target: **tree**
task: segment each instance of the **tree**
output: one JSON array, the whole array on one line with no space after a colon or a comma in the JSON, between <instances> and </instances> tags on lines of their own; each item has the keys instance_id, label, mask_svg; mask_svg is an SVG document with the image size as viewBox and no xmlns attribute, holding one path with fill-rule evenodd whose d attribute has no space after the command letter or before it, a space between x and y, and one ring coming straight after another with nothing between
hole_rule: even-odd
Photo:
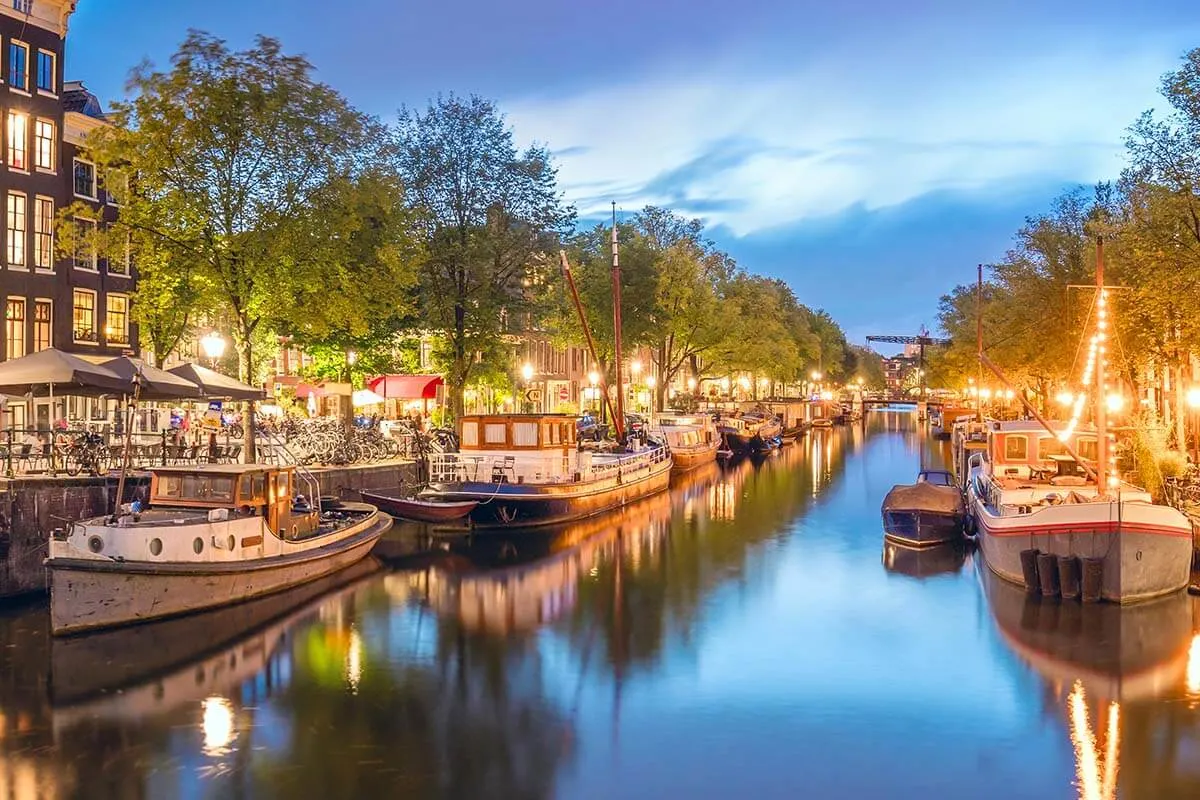
<instances>
[{"instance_id":1,"label":"tree","mask_svg":"<svg viewBox=\"0 0 1200 800\"><path fill-rule=\"evenodd\" d=\"M493 104L477 96L462 99L452 95L432 101L424 112L402 108L394 135L398 164L410 201L425 213L423 233L428 255L419 272L419 297L424 325L444 339L447 392L456 420L462 416L463 390L476 368L475 353L489 349L501 338L505 317L526 310L526 283L539 256L557 251L558 239L574 219L574 210L562 204L548 150L535 144L518 153L511 131Z\"/></svg>"},{"instance_id":2,"label":"tree","mask_svg":"<svg viewBox=\"0 0 1200 800\"><path fill-rule=\"evenodd\" d=\"M113 237L130 233L149 242L160 256L138 265L144 281L156 286L161 274L186 263L216 310L231 321L243 381L256 382L256 344L271 330L291 324L316 326L362 310L351 291L369 276L366 269L351 277L361 250L344 239L356 186L366 167L379 162L369 144L382 138L370 120L352 108L335 90L314 80L310 64L302 58L284 54L277 40L260 36L249 50L232 52L222 40L193 30L175 55L169 71L157 71L147 63L135 69L128 84L134 98L114 106L113 125L100 128L88 139L87 150L103 176L127 175L118 221L107 234ZM247 460L254 459L253 437L247 438ZM253 430L253 404L249 405L248 428ZM327 292L332 279L338 295Z\"/></svg>"}]
</instances>

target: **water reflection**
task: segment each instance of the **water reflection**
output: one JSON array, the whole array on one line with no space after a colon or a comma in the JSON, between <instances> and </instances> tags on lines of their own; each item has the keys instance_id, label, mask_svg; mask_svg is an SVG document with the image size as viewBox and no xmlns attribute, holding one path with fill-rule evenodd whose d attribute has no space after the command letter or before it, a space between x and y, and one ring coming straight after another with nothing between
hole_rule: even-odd
<instances>
[{"instance_id":1,"label":"water reflection","mask_svg":"<svg viewBox=\"0 0 1200 800\"><path fill-rule=\"evenodd\" d=\"M955 574L962 570L968 556L968 542L950 542L924 547L911 547L884 538L883 543L882 562L886 572L922 579L948 574Z\"/></svg>"},{"instance_id":2,"label":"water reflection","mask_svg":"<svg viewBox=\"0 0 1200 800\"><path fill-rule=\"evenodd\" d=\"M1200 721L1186 701L1193 692L1192 679L1196 666L1195 600L1184 593L1129 607L1041 599L1001 580L983 567L979 568L995 624L1006 645L1044 681L1046 711L1062 719L1075 761L1075 787L1080 800L1152 797L1191 797L1200 791L1200 765L1195 757L1200 741Z\"/></svg>"}]
</instances>

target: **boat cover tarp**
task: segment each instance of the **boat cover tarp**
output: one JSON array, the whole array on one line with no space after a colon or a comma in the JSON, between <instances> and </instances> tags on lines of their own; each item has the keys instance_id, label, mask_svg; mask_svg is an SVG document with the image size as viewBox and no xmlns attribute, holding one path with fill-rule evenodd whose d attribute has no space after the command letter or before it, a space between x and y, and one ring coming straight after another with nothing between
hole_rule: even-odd
<instances>
[{"instance_id":1,"label":"boat cover tarp","mask_svg":"<svg viewBox=\"0 0 1200 800\"><path fill-rule=\"evenodd\" d=\"M898 511L917 510L949 514L962 514L964 509L961 496L956 488L935 485L924 482L911 485L898 485L893 487L884 500L883 511Z\"/></svg>"}]
</instances>

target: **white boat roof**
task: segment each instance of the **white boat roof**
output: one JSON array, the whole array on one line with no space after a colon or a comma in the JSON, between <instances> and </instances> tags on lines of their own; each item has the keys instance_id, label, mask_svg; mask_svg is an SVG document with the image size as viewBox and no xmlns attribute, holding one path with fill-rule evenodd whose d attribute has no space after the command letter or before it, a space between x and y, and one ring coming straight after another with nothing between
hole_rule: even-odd
<instances>
[{"instance_id":1,"label":"white boat roof","mask_svg":"<svg viewBox=\"0 0 1200 800\"><path fill-rule=\"evenodd\" d=\"M1003 433L1033 433L1049 435L1045 427L1035 420L1010 420L1008 421L989 421L988 426L988 431ZM1068 423L1060 421L1049 421L1051 427L1056 431L1060 431L1066 428ZM1082 433L1095 433L1094 427L1090 425L1079 425L1075 431Z\"/></svg>"}]
</instances>

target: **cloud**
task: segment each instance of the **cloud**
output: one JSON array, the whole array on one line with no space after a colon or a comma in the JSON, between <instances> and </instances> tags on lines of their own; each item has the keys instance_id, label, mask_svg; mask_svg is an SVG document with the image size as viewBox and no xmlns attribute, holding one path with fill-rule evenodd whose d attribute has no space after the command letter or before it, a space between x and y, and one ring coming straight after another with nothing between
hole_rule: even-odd
<instances>
[{"instance_id":1,"label":"cloud","mask_svg":"<svg viewBox=\"0 0 1200 800\"><path fill-rule=\"evenodd\" d=\"M661 65L635 82L593 86L561 97L527 96L505 104L519 138L548 141L560 149L560 182L584 218L602 213L611 200L631 209L648 203L668 205L723 226L737 236L829 216L857 206L870 210L902 204L936 191L981 195L1000 185L1090 182L1114 176L1120 170L1123 131L1142 109L1154 104L1159 74L1175 64L1179 50L1157 43L1113 49L1098 43L1040 49L1012 45L980 55L972 46L942 42L935 48L860 42L782 65L729 57L704 68L693 64Z\"/></svg>"}]
</instances>

